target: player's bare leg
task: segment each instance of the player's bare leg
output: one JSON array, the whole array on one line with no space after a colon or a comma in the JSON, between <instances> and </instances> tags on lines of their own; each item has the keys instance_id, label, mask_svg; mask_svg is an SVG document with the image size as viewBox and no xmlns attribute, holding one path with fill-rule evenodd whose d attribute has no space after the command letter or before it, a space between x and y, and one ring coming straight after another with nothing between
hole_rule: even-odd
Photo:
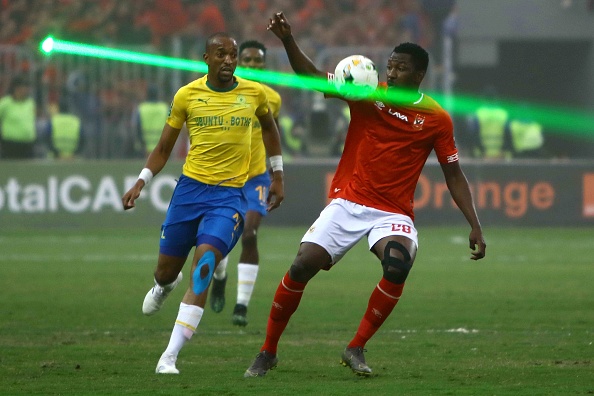
<instances>
[{"instance_id":1,"label":"player's bare leg","mask_svg":"<svg viewBox=\"0 0 594 396\"><path fill-rule=\"evenodd\" d=\"M252 364L245 372L244 377L256 377L263 376L277 365L278 361L277 354L278 343L292 315L296 310L300 302L305 287L309 281L314 276L323 268L331 264L331 258L324 248L314 243L304 242L300 247L296 257L292 265L281 281L275 294L268 320L265 342Z\"/></svg>"},{"instance_id":2,"label":"player's bare leg","mask_svg":"<svg viewBox=\"0 0 594 396\"><path fill-rule=\"evenodd\" d=\"M191 271L192 275L190 284L182 300L174 326L171 334L169 343L166 349L161 356L156 368L156 372L160 374L178 374L179 372L175 365L179 352L187 341L191 339L197 328L203 315L208 293L208 285L214 269L214 263L222 259L222 254L213 246L206 244L196 247Z\"/></svg>"},{"instance_id":3,"label":"player's bare leg","mask_svg":"<svg viewBox=\"0 0 594 396\"><path fill-rule=\"evenodd\" d=\"M257 233L262 219L262 215L255 211L248 211L246 215L246 220L241 241L242 245L242 249L238 265L238 275L237 298L232 317L232 324L245 327L248 323L247 318L247 309L253 293L259 268L259 254L257 242Z\"/></svg>"}]
</instances>

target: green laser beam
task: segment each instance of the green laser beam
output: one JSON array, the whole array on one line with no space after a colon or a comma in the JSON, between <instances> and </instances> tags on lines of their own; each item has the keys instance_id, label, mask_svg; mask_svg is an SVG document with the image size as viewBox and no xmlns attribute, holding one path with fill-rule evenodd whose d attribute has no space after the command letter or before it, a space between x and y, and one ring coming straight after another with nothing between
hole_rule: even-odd
<instances>
[{"instance_id":1,"label":"green laser beam","mask_svg":"<svg viewBox=\"0 0 594 396\"><path fill-rule=\"evenodd\" d=\"M49 36L40 43L40 50L45 54L59 53L113 60L202 73L208 73L208 66L203 62L192 60L175 58L112 48L60 40ZM551 106L536 105L524 102L499 101L499 105L506 109L512 118L528 118L540 122L543 126L574 135L594 136L594 114ZM260 82L299 89L320 91L329 94L339 93L334 85L328 83L326 79L309 77L273 71L237 67L235 74L240 77ZM356 97L367 97L372 100L379 100L386 103L403 104L410 103L418 99L418 93L399 90L391 90L387 92L377 91L370 96L367 89L352 84L341 88L341 93ZM439 103L446 103L449 110L456 115L472 115L483 103L485 99L464 95L445 96L439 93L429 93Z\"/></svg>"}]
</instances>

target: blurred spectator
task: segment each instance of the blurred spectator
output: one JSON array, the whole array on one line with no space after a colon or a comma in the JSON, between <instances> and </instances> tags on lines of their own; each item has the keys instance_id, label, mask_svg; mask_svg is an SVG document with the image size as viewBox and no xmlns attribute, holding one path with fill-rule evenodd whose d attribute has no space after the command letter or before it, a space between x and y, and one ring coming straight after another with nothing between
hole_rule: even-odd
<instances>
[{"instance_id":1,"label":"blurred spectator","mask_svg":"<svg viewBox=\"0 0 594 396\"><path fill-rule=\"evenodd\" d=\"M135 133L136 140L134 144L135 152L140 152L144 158L152 151L159 141L164 124L168 116L170 107L166 102L159 100L159 91L156 85L150 84L147 90L146 99L140 103L134 113L132 121L132 129Z\"/></svg>"},{"instance_id":2,"label":"blurred spectator","mask_svg":"<svg viewBox=\"0 0 594 396\"><path fill-rule=\"evenodd\" d=\"M56 159L66 160L74 158L76 155L80 155L83 141L82 124L81 119L77 116L68 111L68 105L65 97L61 97L58 106L54 111L50 118L47 135L49 139L48 147Z\"/></svg>"},{"instance_id":3,"label":"blurred spectator","mask_svg":"<svg viewBox=\"0 0 594 396\"><path fill-rule=\"evenodd\" d=\"M544 150L543 126L533 118L529 106L524 106L518 111L518 116L513 118L508 124L509 132L511 139L513 151L514 158L543 158L547 156Z\"/></svg>"},{"instance_id":4,"label":"blurred spectator","mask_svg":"<svg viewBox=\"0 0 594 396\"><path fill-rule=\"evenodd\" d=\"M451 15L455 11L456 1L454 0L421 0L422 9L428 20L428 28L431 32L431 37L430 44L428 47L429 52L433 59L437 67L441 67L443 60L443 44L441 39L446 29L446 22ZM450 28L448 31L453 32Z\"/></svg>"},{"instance_id":5,"label":"blurred spectator","mask_svg":"<svg viewBox=\"0 0 594 396\"><path fill-rule=\"evenodd\" d=\"M283 151L283 155L287 160L307 156L308 153L305 138L305 134L303 128L300 124L296 124L293 118L288 115L281 115L279 118L279 129Z\"/></svg>"},{"instance_id":6,"label":"blurred spectator","mask_svg":"<svg viewBox=\"0 0 594 396\"><path fill-rule=\"evenodd\" d=\"M34 158L34 149L37 138L36 127L36 106L34 100L31 96L31 84L27 77L20 75L13 78L10 85L8 95L4 96L0 101L0 159L29 159Z\"/></svg>"},{"instance_id":7,"label":"blurred spectator","mask_svg":"<svg viewBox=\"0 0 594 396\"><path fill-rule=\"evenodd\" d=\"M68 108L71 113L79 117L82 121L84 134L82 140L84 142L83 155L87 158L99 158L99 143L101 139L103 120L101 112L101 101L98 95L96 87L91 86L90 80L87 72L81 69L74 69L68 75L66 81L66 99Z\"/></svg>"},{"instance_id":8,"label":"blurred spectator","mask_svg":"<svg viewBox=\"0 0 594 396\"><path fill-rule=\"evenodd\" d=\"M330 148L330 156L335 157L340 157L342 154L344 146L349 123L350 123L350 110L348 105L342 104L340 113L339 111L340 116L336 118L334 128L334 136Z\"/></svg>"},{"instance_id":9,"label":"blurred spectator","mask_svg":"<svg viewBox=\"0 0 594 396\"><path fill-rule=\"evenodd\" d=\"M484 102L469 119L472 155L477 158L494 159L511 158L511 144L508 130L509 114L507 110L498 103L496 89L489 85L485 90Z\"/></svg>"}]
</instances>

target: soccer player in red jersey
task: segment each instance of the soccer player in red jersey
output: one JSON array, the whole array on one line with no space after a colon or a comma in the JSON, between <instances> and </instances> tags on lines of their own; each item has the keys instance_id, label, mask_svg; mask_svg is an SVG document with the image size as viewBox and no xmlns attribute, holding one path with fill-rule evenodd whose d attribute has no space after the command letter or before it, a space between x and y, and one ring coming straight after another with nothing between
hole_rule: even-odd
<instances>
[{"instance_id":1,"label":"soccer player in red jersey","mask_svg":"<svg viewBox=\"0 0 594 396\"><path fill-rule=\"evenodd\" d=\"M342 353L342 364L358 375L368 376L372 374L363 354L365 345L389 316L401 296L406 279L415 259L418 242L413 213L414 190L423 167L431 151L435 151L451 195L470 225L469 245L472 250L471 259L478 260L485 256L486 245L467 180L459 164L451 118L434 100L418 90L428 67L428 53L417 44L406 43L396 46L387 61L387 83L380 84L375 100L347 101L351 114L344 150L331 186L330 196L332 200L305 234L293 263L277 288L268 320L265 342L252 364L245 372L245 377L263 376L277 365L277 348L278 342L292 314L296 311L307 283L322 269L330 269L363 237L367 237L370 249L380 261L383 268L383 275L370 297L367 309L354 337ZM290 25L283 13L275 13L267 27L282 41L293 69L297 74L326 78L332 83L334 74L321 72L301 50L292 35ZM381 99L382 92L387 94L396 92L408 92L398 104Z\"/></svg>"}]
</instances>

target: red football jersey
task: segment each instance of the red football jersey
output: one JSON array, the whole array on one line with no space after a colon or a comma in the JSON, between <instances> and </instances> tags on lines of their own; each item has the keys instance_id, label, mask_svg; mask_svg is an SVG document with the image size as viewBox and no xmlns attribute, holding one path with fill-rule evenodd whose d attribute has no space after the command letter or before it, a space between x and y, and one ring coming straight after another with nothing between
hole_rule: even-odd
<instances>
[{"instance_id":1,"label":"red football jersey","mask_svg":"<svg viewBox=\"0 0 594 396\"><path fill-rule=\"evenodd\" d=\"M454 140L452 120L448 114L435 100L424 94L419 94L419 99L409 105L400 105L388 104L381 101L347 101L350 109L351 119L345 142L344 149L331 185L329 198L342 198L366 206L390 212L404 214L414 219L413 204L415 188L425 163L432 150L435 150L439 163L449 163L458 161L458 153ZM378 89L387 90L386 83L381 83Z\"/></svg>"}]
</instances>

